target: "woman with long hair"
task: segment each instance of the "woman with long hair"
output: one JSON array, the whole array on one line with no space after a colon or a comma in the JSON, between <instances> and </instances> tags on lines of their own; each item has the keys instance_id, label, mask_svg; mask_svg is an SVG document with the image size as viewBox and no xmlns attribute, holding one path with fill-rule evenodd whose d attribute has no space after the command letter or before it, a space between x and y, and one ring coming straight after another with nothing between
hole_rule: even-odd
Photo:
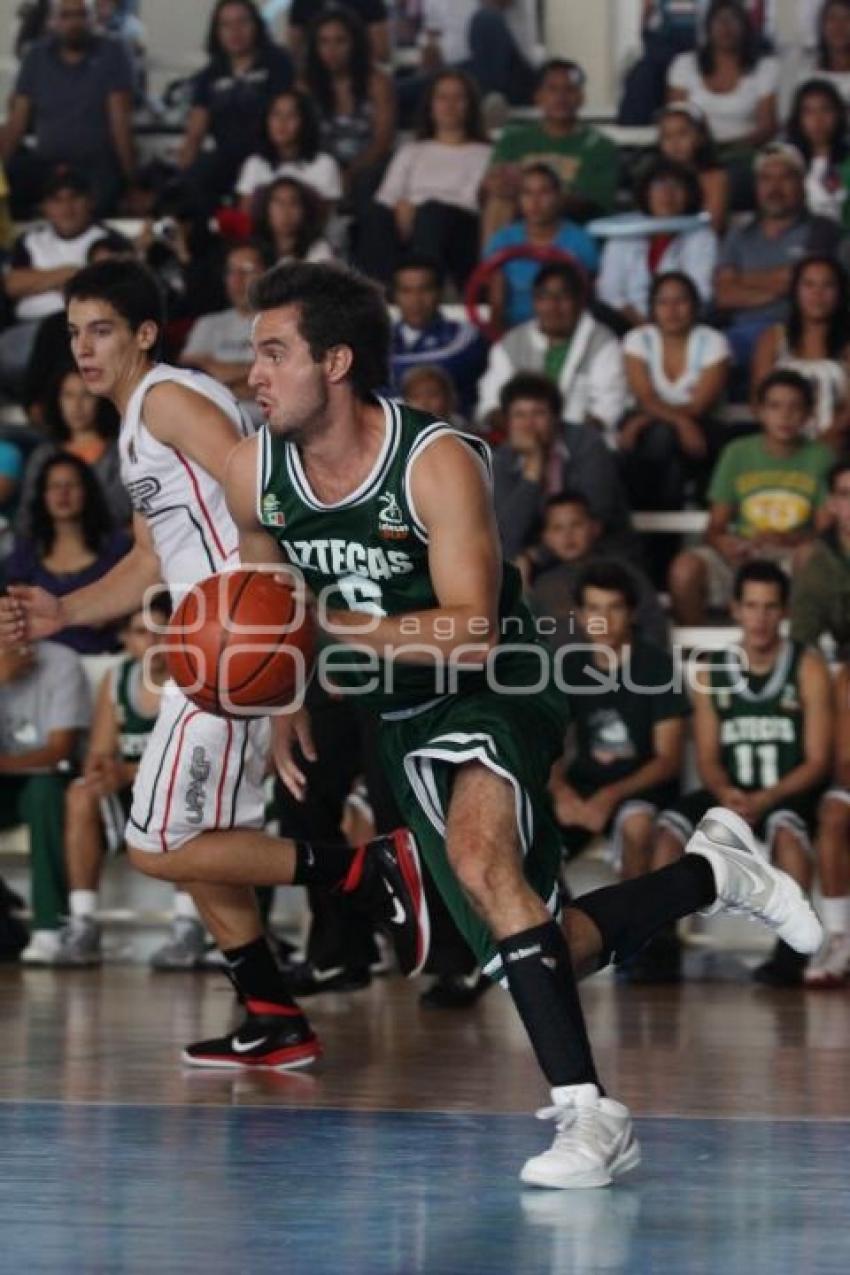
<instances>
[{"instance_id":1,"label":"woman with long hair","mask_svg":"<svg viewBox=\"0 0 850 1275\"><path fill-rule=\"evenodd\" d=\"M729 199L729 177L718 158L716 146L705 116L699 107L689 101L676 101L667 104L658 115L658 157L680 165L696 175L702 194L702 209L710 215L713 228L719 234L725 229Z\"/></svg>"},{"instance_id":2,"label":"woman with long hair","mask_svg":"<svg viewBox=\"0 0 850 1275\"><path fill-rule=\"evenodd\" d=\"M311 99L300 89L291 89L271 100L266 120L265 137L262 149L251 155L242 166L236 186L243 210L250 213L256 194L278 176L292 176L313 189L331 207L342 197L341 170L333 156L320 149L321 142L319 118Z\"/></svg>"},{"instance_id":3,"label":"woman with long hair","mask_svg":"<svg viewBox=\"0 0 850 1275\"><path fill-rule=\"evenodd\" d=\"M48 460L38 474L29 509L29 535L18 539L3 567L5 582L39 586L55 596L61 597L101 578L131 549L131 541L127 533L115 529L96 477L87 463L71 453L63 453ZM99 654L118 649L117 631L113 625L100 628L74 625L56 634L54 638L82 654Z\"/></svg>"},{"instance_id":4,"label":"woman with long hair","mask_svg":"<svg viewBox=\"0 0 850 1275\"><path fill-rule=\"evenodd\" d=\"M764 332L757 343L751 367L751 382L753 397L764 378L775 368L788 368L800 373L812 382L815 393L815 408L809 428L810 435L840 451L846 446L850 424L850 282L844 268L831 257L811 257L798 263L793 273L790 290L791 308L787 323L774 325Z\"/></svg>"},{"instance_id":5,"label":"woman with long hair","mask_svg":"<svg viewBox=\"0 0 850 1275\"><path fill-rule=\"evenodd\" d=\"M279 177L262 192L255 221L256 238L265 246L273 262L296 261L318 262L332 260L334 253L322 233L325 221L325 210L322 201L313 189L292 177Z\"/></svg>"},{"instance_id":6,"label":"woman with long hair","mask_svg":"<svg viewBox=\"0 0 850 1275\"><path fill-rule=\"evenodd\" d=\"M111 517L116 526L127 526L133 513L120 476L120 464L117 443L119 421L117 412L108 400L97 397L90 392L74 366L68 365L53 379L44 402L44 421L48 439L31 453L23 477L16 530L23 536L30 531L28 520L31 503L43 465L53 457L70 454L85 462L94 472Z\"/></svg>"},{"instance_id":7,"label":"woman with long hair","mask_svg":"<svg viewBox=\"0 0 850 1275\"><path fill-rule=\"evenodd\" d=\"M817 24L817 45L813 56L804 60L798 79L801 83L812 78L829 81L850 106L850 0L826 0L819 12Z\"/></svg>"},{"instance_id":8,"label":"woman with long hair","mask_svg":"<svg viewBox=\"0 0 850 1275\"><path fill-rule=\"evenodd\" d=\"M795 145L805 159L807 168L805 180L806 201L809 212L847 223L850 219L850 210L847 205L847 195L850 184L850 148L847 141L848 111L844 100L835 85L827 80L812 79L803 83L796 92L786 129L788 141Z\"/></svg>"},{"instance_id":9,"label":"woman with long hair","mask_svg":"<svg viewBox=\"0 0 850 1275\"><path fill-rule=\"evenodd\" d=\"M208 63L194 79L192 102L177 163L203 191L208 204L230 194L243 162L261 146L268 104L275 97L289 88L293 80L293 67L288 53L274 43L255 0L217 0L210 17L206 47ZM208 136L215 140L215 151L207 152L202 149Z\"/></svg>"},{"instance_id":10,"label":"woman with long hair","mask_svg":"<svg viewBox=\"0 0 850 1275\"><path fill-rule=\"evenodd\" d=\"M392 159L375 198L374 206L360 243L360 258L363 269L379 278L389 279L394 264L393 254L387 251L388 239L398 251L427 252L440 259L460 290L477 262L480 238L479 190L492 153L482 124L478 89L470 77L460 70L445 70L432 79L423 97L416 139L401 146Z\"/></svg>"}]
</instances>

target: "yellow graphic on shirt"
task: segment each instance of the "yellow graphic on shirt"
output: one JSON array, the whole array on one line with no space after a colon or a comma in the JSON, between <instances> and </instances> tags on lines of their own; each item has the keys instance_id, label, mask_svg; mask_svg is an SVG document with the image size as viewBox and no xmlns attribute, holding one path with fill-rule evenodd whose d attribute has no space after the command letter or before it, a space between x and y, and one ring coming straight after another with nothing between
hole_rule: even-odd
<instances>
[{"instance_id":1,"label":"yellow graphic on shirt","mask_svg":"<svg viewBox=\"0 0 850 1275\"><path fill-rule=\"evenodd\" d=\"M744 498L740 507L741 523L749 533L793 531L803 526L810 520L812 513L812 501L795 492L780 488L760 490Z\"/></svg>"}]
</instances>

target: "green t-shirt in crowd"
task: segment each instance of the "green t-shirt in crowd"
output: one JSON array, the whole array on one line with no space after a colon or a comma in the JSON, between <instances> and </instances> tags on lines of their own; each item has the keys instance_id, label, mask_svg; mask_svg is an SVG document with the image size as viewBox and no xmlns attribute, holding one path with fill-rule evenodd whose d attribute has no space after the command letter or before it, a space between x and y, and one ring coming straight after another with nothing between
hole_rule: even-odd
<instances>
[{"instance_id":1,"label":"green t-shirt in crowd","mask_svg":"<svg viewBox=\"0 0 850 1275\"><path fill-rule=\"evenodd\" d=\"M491 164L538 161L546 163L559 175L565 190L581 196L597 204L602 212L613 211L619 176L619 153L617 147L599 131L587 125L580 125L571 133L562 137L551 137L539 123L508 125L495 147Z\"/></svg>"},{"instance_id":2,"label":"green t-shirt in crowd","mask_svg":"<svg viewBox=\"0 0 850 1275\"><path fill-rule=\"evenodd\" d=\"M545 376L557 384L570 350L571 340L560 342L550 342L545 353L543 369Z\"/></svg>"},{"instance_id":3,"label":"green t-shirt in crowd","mask_svg":"<svg viewBox=\"0 0 850 1275\"><path fill-rule=\"evenodd\" d=\"M735 513L732 531L745 537L762 533L791 532L804 529L813 523L815 513L827 496L828 488L826 475L834 461L833 453L823 444L805 439L791 457L777 457L767 451L763 434L732 441L723 451L713 473L708 494L711 503L733 506Z\"/></svg>"}]
</instances>

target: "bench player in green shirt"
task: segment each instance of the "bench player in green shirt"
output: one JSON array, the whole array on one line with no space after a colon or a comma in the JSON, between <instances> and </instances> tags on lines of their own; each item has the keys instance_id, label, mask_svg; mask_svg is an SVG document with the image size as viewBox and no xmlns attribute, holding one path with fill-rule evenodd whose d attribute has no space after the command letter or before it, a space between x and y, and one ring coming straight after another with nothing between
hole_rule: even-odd
<instances>
[{"instance_id":1,"label":"bench player in green shirt","mask_svg":"<svg viewBox=\"0 0 850 1275\"><path fill-rule=\"evenodd\" d=\"M566 910L562 929L551 914L561 844L546 791L549 770L561 746L567 707L520 594L517 572L501 562L486 466L486 448L433 417L379 397L375 391L388 381L389 322L382 296L368 280L335 266L299 264L277 267L255 285L255 360L249 379L267 427L232 451L224 486L239 533L242 563L296 565L316 599L317 616L329 643L316 676L359 693L383 714L382 755L391 784L457 924L492 973L504 977L552 1091L553 1147L525 1164L520 1177L536 1185L564 1188L602 1186L639 1162L628 1109L605 1095L593 1059L576 987L576 975L636 951L655 930L692 911L717 904L747 908L794 944L810 951L821 942L821 926L793 883L756 856L747 826L729 811L714 812L695 834L683 859L655 874L593 892ZM302 709L273 718L273 753L283 780L297 797L306 784L299 752L312 756L307 713Z\"/></svg>"},{"instance_id":2,"label":"bench player in green shirt","mask_svg":"<svg viewBox=\"0 0 850 1275\"><path fill-rule=\"evenodd\" d=\"M832 760L833 690L829 671L820 652L783 638L780 627L786 611L790 586L788 578L777 564L759 559L740 568L735 579L733 615L741 629L740 648L743 659L733 649L707 665L694 694L694 725L698 770L704 785L661 814L654 863L666 863L677 857L708 808L717 802L736 811L765 843L772 860L807 890L812 882L814 858L811 836ZM802 981L804 959L780 939L770 959L755 971L757 980L774 985L796 985Z\"/></svg>"}]
</instances>

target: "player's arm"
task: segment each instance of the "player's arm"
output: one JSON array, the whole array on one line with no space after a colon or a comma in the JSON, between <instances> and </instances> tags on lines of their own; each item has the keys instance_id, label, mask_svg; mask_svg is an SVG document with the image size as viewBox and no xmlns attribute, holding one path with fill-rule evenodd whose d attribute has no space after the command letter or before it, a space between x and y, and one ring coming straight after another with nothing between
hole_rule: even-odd
<instances>
[{"instance_id":1,"label":"player's arm","mask_svg":"<svg viewBox=\"0 0 850 1275\"><path fill-rule=\"evenodd\" d=\"M412 500L429 537L428 562L431 583L439 605L434 608L392 617L376 618L367 626L361 613L333 612L318 618L335 640L393 656L403 662L426 664L448 658L465 667L484 666L490 650L498 644L498 599L500 590L502 559L488 480L482 462L462 440L448 436L436 440L414 463L411 476Z\"/></svg>"},{"instance_id":2,"label":"player's arm","mask_svg":"<svg viewBox=\"0 0 850 1275\"><path fill-rule=\"evenodd\" d=\"M632 774L615 783L605 786L601 791L610 801L612 807L649 788L671 782L679 773L685 740L686 718L674 717L654 723L653 731L653 757L641 766Z\"/></svg>"},{"instance_id":3,"label":"player's arm","mask_svg":"<svg viewBox=\"0 0 850 1275\"><path fill-rule=\"evenodd\" d=\"M286 561L283 550L259 521L257 514L257 472L259 436L255 435L241 441L231 452L227 461L224 485L225 499L238 532L240 564L244 567L282 563Z\"/></svg>"},{"instance_id":4,"label":"player's arm","mask_svg":"<svg viewBox=\"0 0 850 1275\"><path fill-rule=\"evenodd\" d=\"M799 681L800 697L803 713L804 761L785 775L770 789L765 791L764 796L770 808L775 808L783 801L816 788L828 778L832 759L833 719L833 687L828 667L822 655L817 650L807 650L801 658Z\"/></svg>"},{"instance_id":5,"label":"player's arm","mask_svg":"<svg viewBox=\"0 0 850 1275\"><path fill-rule=\"evenodd\" d=\"M71 761L79 732L75 729L63 729L50 730L45 743L41 747L19 754L0 754L0 775L11 775L30 772L39 772L56 768L61 762Z\"/></svg>"},{"instance_id":6,"label":"player's arm","mask_svg":"<svg viewBox=\"0 0 850 1275\"><path fill-rule=\"evenodd\" d=\"M134 546L107 574L92 584L59 598L39 587L22 585L10 585L7 598L0 599L0 645L14 645L20 642L50 637L70 625L101 626L138 610L143 603L148 590L162 581L160 563L145 520L137 513L133 519Z\"/></svg>"},{"instance_id":7,"label":"player's arm","mask_svg":"<svg viewBox=\"0 0 850 1275\"><path fill-rule=\"evenodd\" d=\"M714 707L707 667L697 670L692 698L693 710L693 729L698 773L705 787L724 805L731 805L738 793L721 762L720 733L720 723Z\"/></svg>"},{"instance_id":8,"label":"player's arm","mask_svg":"<svg viewBox=\"0 0 850 1275\"><path fill-rule=\"evenodd\" d=\"M26 134L30 121L32 108L31 99L23 94L15 93L12 98L9 107L5 126L0 131L0 162L7 163L15 152Z\"/></svg>"},{"instance_id":9,"label":"player's arm","mask_svg":"<svg viewBox=\"0 0 850 1275\"><path fill-rule=\"evenodd\" d=\"M833 697L836 708L835 717L835 740L833 770L833 777L836 784L842 787L850 788L850 667L843 665L835 676L833 688Z\"/></svg>"},{"instance_id":10,"label":"player's arm","mask_svg":"<svg viewBox=\"0 0 850 1275\"><path fill-rule=\"evenodd\" d=\"M228 456L243 439L234 421L210 399L194 390L175 382L163 382L151 388L145 397L145 426L156 439L197 464L219 483L224 485Z\"/></svg>"}]
</instances>

